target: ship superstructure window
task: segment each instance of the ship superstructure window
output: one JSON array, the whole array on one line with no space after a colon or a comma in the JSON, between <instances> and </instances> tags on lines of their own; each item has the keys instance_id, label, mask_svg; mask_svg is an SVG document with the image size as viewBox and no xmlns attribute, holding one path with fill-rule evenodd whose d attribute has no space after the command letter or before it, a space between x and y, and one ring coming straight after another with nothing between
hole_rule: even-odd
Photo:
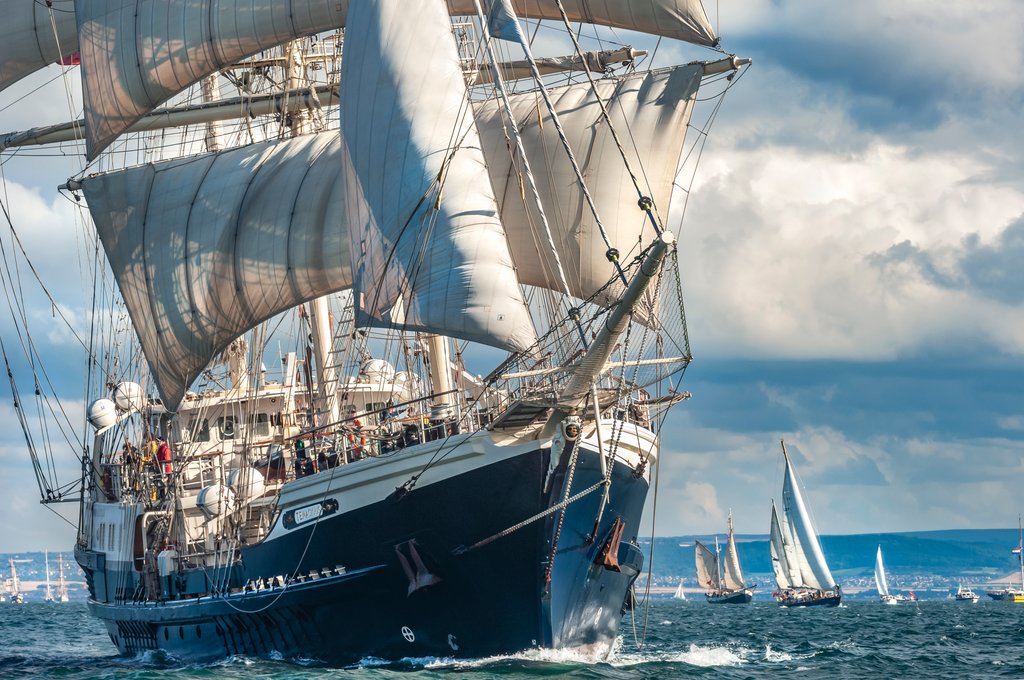
<instances>
[{"instance_id":1,"label":"ship superstructure window","mask_svg":"<svg viewBox=\"0 0 1024 680\"><path fill-rule=\"evenodd\" d=\"M190 421L188 428L189 437L191 441L200 442L210 442L210 427L207 419L203 418Z\"/></svg>"},{"instance_id":2,"label":"ship superstructure window","mask_svg":"<svg viewBox=\"0 0 1024 680\"><path fill-rule=\"evenodd\" d=\"M237 431L238 429L236 421L236 416L229 415L218 418L217 425L220 435L220 440L230 440L235 438L239 434Z\"/></svg>"},{"instance_id":3,"label":"ship superstructure window","mask_svg":"<svg viewBox=\"0 0 1024 680\"><path fill-rule=\"evenodd\" d=\"M270 419L268 414L264 413L258 413L254 415L253 432L254 436L270 436Z\"/></svg>"}]
</instances>

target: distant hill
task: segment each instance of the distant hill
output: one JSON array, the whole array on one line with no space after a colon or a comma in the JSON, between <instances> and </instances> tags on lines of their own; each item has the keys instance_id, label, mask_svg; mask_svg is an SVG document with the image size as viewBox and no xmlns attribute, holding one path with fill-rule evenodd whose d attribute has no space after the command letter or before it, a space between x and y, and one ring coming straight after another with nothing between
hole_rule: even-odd
<instances>
[{"instance_id":1,"label":"distant hill","mask_svg":"<svg viewBox=\"0 0 1024 680\"><path fill-rule=\"evenodd\" d=\"M826 535L821 537L822 546L831 570L845 576L868 576L872 574L877 546L881 543L887 569L892 576L911 576L934 575L954 580L963 579L977 582L997 577L1019 569L1017 560L1010 550L1018 545L1018 528L1006 529L953 530L845 535ZM699 540L707 545L714 546L714 536L702 535L656 538L654 548L654 580L690 577L694 574L694 541ZM737 535L737 548L744 571L753 574L771 574L768 535ZM648 538L644 547L651 545Z\"/></svg>"}]
</instances>

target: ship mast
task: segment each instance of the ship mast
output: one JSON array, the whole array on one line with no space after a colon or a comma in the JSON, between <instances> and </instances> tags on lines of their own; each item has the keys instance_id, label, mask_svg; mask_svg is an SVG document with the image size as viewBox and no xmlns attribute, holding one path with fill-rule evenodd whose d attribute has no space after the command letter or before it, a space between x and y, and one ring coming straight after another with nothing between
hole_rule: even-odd
<instances>
[{"instance_id":1,"label":"ship mast","mask_svg":"<svg viewBox=\"0 0 1024 680\"><path fill-rule=\"evenodd\" d=\"M338 380L335 366L332 359L331 316L327 296L320 296L311 301L309 307L309 319L316 370L319 404L319 408L310 410L323 412L325 421L313 424L336 426L340 419L340 410L337 396ZM290 93L297 92L306 85L302 41L298 40L284 45L285 90L286 94L283 110L287 112L282 118L282 124L290 124L290 136L296 137L309 132L309 114L301 99L289 97Z\"/></svg>"}]
</instances>

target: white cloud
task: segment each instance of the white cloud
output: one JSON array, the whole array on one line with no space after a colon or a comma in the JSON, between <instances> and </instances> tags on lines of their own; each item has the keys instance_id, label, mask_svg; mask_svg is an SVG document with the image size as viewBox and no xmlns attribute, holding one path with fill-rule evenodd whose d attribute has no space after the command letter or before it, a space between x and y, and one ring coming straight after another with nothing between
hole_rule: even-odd
<instances>
[{"instance_id":1,"label":"white cloud","mask_svg":"<svg viewBox=\"0 0 1024 680\"><path fill-rule=\"evenodd\" d=\"M967 345L978 340L1007 352L1020 353L1024 347L1024 317L1011 306L973 293L938 286L913 267L875 267L873 259L908 241L940 263L954 261L966 235L974 232L983 240L993 240L1024 212L1024 186L993 185L973 180L988 169L980 160L943 153L925 153L876 142L861 152L838 155L774 146L755 149L730 148L721 143L705 153L681 238L685 261L684 282L695 352L758 357L892 359L958 340Z\"/></svg>"}]
</instances>

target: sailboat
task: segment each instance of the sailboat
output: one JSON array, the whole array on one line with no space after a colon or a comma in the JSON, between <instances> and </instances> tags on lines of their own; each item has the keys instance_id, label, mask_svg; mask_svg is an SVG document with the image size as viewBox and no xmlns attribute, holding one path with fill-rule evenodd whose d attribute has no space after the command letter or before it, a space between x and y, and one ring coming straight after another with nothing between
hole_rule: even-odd
<instances>
[{"instance_id":1,"label":"sailboat","mask_svg":"<svg viewBox=\"0 0 1024 680\"><path fill-rule=\"evenodd\" d=\"M84 120L0 136L0 148L70 144L94 162L60 187L87 206L98 237L97 281L109 266L121 298L94 317L107 345L90 355L88 423L75 558L85 574L90 608L123 655L161 649L181 660L272 654L346 664L363 657L478 657L533 648L612 649L644 558L637 539L666 412L689 395L677 388L691 357L685 328L676 241L665 222L696 97L723 94L749 61L716 51L712 60L647 71L635 68L643 50L582 51L577 21L625 29L719 49L699 0L588 3L554 0L467 2L257 0L186 3L169 13L163 0L76 2L22 3L8 17L3 86L52 60L81 64ZM565 57L535 57L515 11L552 23L568 38ZM45 486L48 502L64 500L58 487Z\"/></svg>"},{"instance_id":2,"label":"sailboat","mask_svg":"<svg viewBox=\"0 0 1024 680\"><path fill-rule=\"evenodd\" d=\"M8 593L9 602L13 604L21 604L25 602L25 596L20 590L21 586L16 567L16 563L23 562L27 562L30 560L10 559L9 562L11 576L9 580L10 585Z\"/></svg>"},{"instance_id":3,"label":"sailboat","mask_svg":"<svg viewBox=\"0 0 1024 680\"><path fill-rule=\"evenodd\" d=\"M705 597L710 604L725 604L748 603L752 600L752 590L745 584L738 558L734 535L731 511L728 520L728 536L724 557L720 552L717 536L715 543L715 552L711 551L699 541L695 541L695 554L698 582L706 588Z\"/></svg>"},{"instance_id":4,"label":"sailboat","mask_svg":"<svg viewBox=\"0 0 1024 680\"><path fill-rule=\"evenodd\" d=\"M66 603L70 601L67 585L65 578L63 563L63 555L59 553L58 556L58 574L57 597L57 601L60 603Z\"/></svg>"},{"instance_id":5,"label":"sailboat","mask_svg":"<svg viewBox=\"0 0 1024 680\"><path fill-rule=\"evenodd\" d=\"M44 551L45 579L45 584L44 601L48 603L54 602L55 600L51 586L49 562L48 557L48 551Z\"/></svg>"},{"instance_id":6,"label":"sailboat","mask_svg":"<svg viewBox=\"0 0 1024 680\"><path fill-rule=\"evenodd\" d=\"M770 549L773 569L778 590L773 595L780 605L789 607L808 606L836 606L840 604L842 595L841 588L832 575L825 560L818 537L811 523L808 511L801 494L792 464L783 440L781 444L785 465L785 473L782 491L783 505L781 518L773 499L771 508Z\"/></svg>"},{"instance_id":7,"label":"sailboat","mask_svg":"<svg viewBox=\"0 0 1024 680\"><path fill-rule=\"evenodd\" d=\"M875 566L874 577L880 600L883 604L890 605L895 605L900 602L909 601L916 601L916 597L912 592L908 595L890 593L887 581L887 577L883 561L880 543L877 548Z\"/></svg>"},{"instance_id":8,"label":"sailboat","mask_svg":"<svg viewBox=\"0 0 1024 680\"><path fill-rule=\"evenodd\" d=\"M673 599L686 601L687 599L682 578L673 594Z\"/></svg>"}]
</instances>

